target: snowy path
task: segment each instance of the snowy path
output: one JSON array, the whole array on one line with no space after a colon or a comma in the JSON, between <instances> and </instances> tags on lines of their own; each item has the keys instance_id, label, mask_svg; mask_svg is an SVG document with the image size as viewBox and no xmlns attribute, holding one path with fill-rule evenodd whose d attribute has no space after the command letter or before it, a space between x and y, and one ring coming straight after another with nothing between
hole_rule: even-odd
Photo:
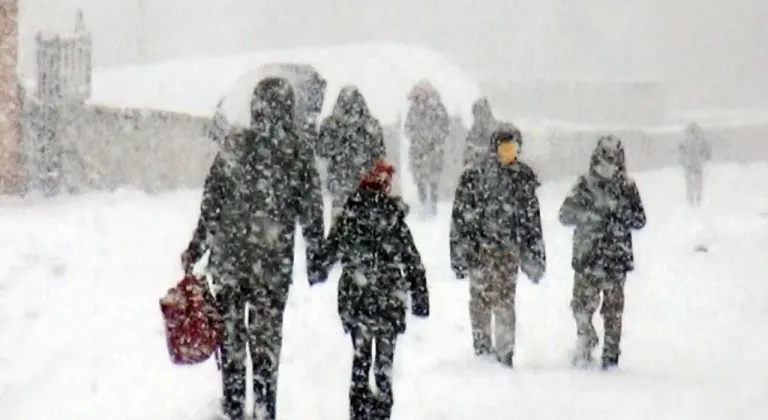
<instances>
[{"instance_id":1,"label":"snowy path","mask_svg":"<svg viewBox=\"0 0 768 420\"><path fill-rule=\"evenodd\" d=\"M674 169L637 176L649 216L648 230L636 235L637 271L630 275L621 371L611 374L570 369L567 358L574 336L570 311L570 233L555 222L557 208L569 185L566 181L543 186L541 193L549 260L549 272L538 288L521 278L518 296L518 353L514 372L493 363L475 360L471 354L466 283L452 279L447 263L447 206L436 222L410 221L426 261L433 304L432 319L411 321L397 353L394 419L588 419L607 416L618 419L762 419L768 411L768 271L768 219L760 213L768 211L765 183L768 165L714 167L709 177L707 211L700 215L707 229L695 235L682 200L682 179ZM214 410L220 385L214 363L184 369L169 365L157 300L180 275L177 260L193 225L200 193L187 191L157 196L124 192L32 203L0 202L0 230L3 234L0 257L0 416L3 420L70 419L130 419L207 420ZM329 283L309 290L300 262L287 313L279 401L281 419L345 419L347 411L347 377L352 355L335 315L335 274ZM709 241L710 253L692 253L696 235Z\"/></svg>"}]
</instances>

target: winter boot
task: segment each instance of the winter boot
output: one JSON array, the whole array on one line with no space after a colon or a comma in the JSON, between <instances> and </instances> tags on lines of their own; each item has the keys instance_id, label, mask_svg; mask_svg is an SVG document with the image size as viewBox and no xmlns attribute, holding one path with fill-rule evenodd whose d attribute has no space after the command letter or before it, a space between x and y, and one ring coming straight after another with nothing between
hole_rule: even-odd
<instances>
[{"instance_id":1,"label":"winter boot","mask_svg":"<svg viewBox=\"0 0 768 420\"><path fill-rule=\"evenodd\" d=\"M597 346L599 341L595 331L591 330L589 334L578 336L576 346L572 359L572 366L581 368L589 366L593 363L593 357L592 355L594 350Z\"/></svg>"},{"instance_id":2,"label":"winter boot","mask_svg":"<svg viewBox=\"0 0 768 420\"><path fill-rule=\"evenodd\" d=\"M387 397L383 395L371 395L370 413L369 411L370 420L389 420L391 416L392 406L393 408L393 403L392 399Z\"/></svg>"},{"instance_id":3,"label":"winter boot","mask_svg":"<svg viewBox=\"0 0 768 420\"><path fill-rule=\"evenodd\" d=\"M473 341L474 355L480 357L489 355L493 353L492 345L489 340L485 340L480 338L473 337L474 339Z\"/></svg>"},{"instance_id":4,"label":"winter boot","mask_svg":"<svg viewBox=\"0 0 768 420\"><path fill-rule=\"evenodd\" d=\"M610 371L614 370L618 368L619 358L619 354L606 354L604 351L602 358L601 369L604 371Z\"/></svg>"},{"instance_id":5,"label":"winter boot","mask_svg":"<svg viewBox=\"0 0 768 420\"><path fill-rule=\"evenodd\" d=\"M508 353L506 354L497 354L497 361L503 365L507 367L512 368L514 367L513 362L513 353Z\"/></svg>"}]
</instances>

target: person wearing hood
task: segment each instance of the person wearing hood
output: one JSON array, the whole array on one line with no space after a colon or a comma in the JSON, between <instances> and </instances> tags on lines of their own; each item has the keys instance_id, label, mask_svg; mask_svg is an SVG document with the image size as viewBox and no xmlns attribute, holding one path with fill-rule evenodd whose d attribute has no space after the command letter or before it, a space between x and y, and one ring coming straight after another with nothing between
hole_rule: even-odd
<instances>
[{"instance_id":1,"label":"person wearing hood","mask_svg":"<svg viewBox=\"0 0 768 420\"><path fill-rule=\"evenodd\" d=\"M559 210L559 221L566 226L574 226L572 264L575 273L571 306L577 329L577 345L573 360L574 365L583 366L591 363L593 350L597 347L599 341L592 319L602 299L601 313L604 320L604 336L602 356L602 369L607 370L618 367L625 297L624 289L627 273L634 269L634 258L632 244L632 230L642 229L646 223L646 214L636 183L627 174L624 147L617 137L609 135L600 138L591 156L588 173L580 176Z\"/></svg>"},{"instance_id":2,"label":"person wearing hood","mask_svg":"<svg viewBox=\"0 0 768 420\"><path fill-rule=\"evenodd\" d=\"M450 231L450 258L453 271L459 280L469 276L470 296L469 306L474 352L479 356L493 353L491 329L495 322L495 352L498 360L508 366L513 367L516 323L515 300L519 268L536 285L543 276L546 266L546 256L541 224L540 207L536 191L540 184L532 168L518 159L522 138L520 131L512 124L500 124L489 138L491 152L485 158L462 173L453 204Z\"/></svg>"},{"instance_id":3,"label":"person wearing hood","mask_svg":"<svg viewBox=\"0 0 768 420\"><path fill-rule=\"evenodd\" d=\"M466 143L463 158L465 167L469 167L481 161L488 153L488 144L490 137L498 123L492 112L491 106L487 98L484 97L477 100L472 106L473 122L466 139Z\"/></svg>"},{"instance_id":4,"label":"person wearing hood","mask_svg":"<svg viewBox=\"0 0 768 420\"><path fill-rule=\"evenodd\" d=\"M426 213L434 215L437 211L438 189L444 165L446 143L450 134L451 124L448 112L440 97L439 93L429 82L421 82L413 88L408 97L410 104L404 125L404 131L410 142L409 158L410 166L416 185L420 204Z\"/></svg>"},{"instance_id":5,"label":"person wearing hood","mask_svg":"<svg viewBox=\"0 0 768 420\"><path fill-rule=\"evenodd\" d=\"M322 257L327 270L338 261L344 266L338 285L338 311L344 331L350 335L353 353L351 380L349 394L350 420L389 420L394 401L392 386L393 364L397 337L405 331L407 301L410 294L412 314L426 318L429 314L429 298L425 269L409 228L405 221L408 208L401 199L390 195L393 167L385 161L377 161L362 177L356 190L347 200L342 211L333 225L323 248ZM377 392L371 388L369 376L372 369Z\"/></svg>"},{"instance_id":6,"label":"person wearing hood","mask_svg":"<svg viewBox=\"0 0 768 420\"><path fill-rule=\"evenodd\" d=\"M686 195L688 202L691 207L699 207L702 201L703 179L704 166L705 162L711 159L711 147L705 136L701 127L697 123L693 122L686 127L685 136L679 146L679 161L683 168L685 176L686 186Z\"/></svg>"},{"instance_id":7,"label":"person wearing hood","mask_svg":"<svg viewBox=\"0 0 768 420\"><path fill-rule=\"evenodd\" d=\"M275 419L277 383L282 337L282 322L293 274L294 240L297 221L301 228L306 245L307 261L307 275L311 284L325 280L326 273L316 262L324 232L323 205L321 187L310 144L300 140L296 134L293 118L294 92L287 80L269 77L259 82L253 92L251 103L251 128L228 135L224 140L205 181L197 228L182 258L182 265L186 272L209 251L208 269L214 282L216 303L224 324L221 357L223 388L222 412L228 420L239 420L245 417L246 373L246 347L250 350L253 372L254 410L258 418Z\"/></svg>"},{"instance_id":8,"label":"person wearing hood","mask_svg":"<svg viewBox=\"0 0 768 420\"><path fill-rule=\"evenodd\" d=\"M338 214L348 196L354 191L361 171L372 166L374 161L386 158L383 129L379 121L371 114L363 96L356 86L345 86L339 93L332 114L322 122L319 132L317 149L319 157L327 161L327 175L326 186L332 198L332 212L334 216Z\"/></svg>"}]
</instances>

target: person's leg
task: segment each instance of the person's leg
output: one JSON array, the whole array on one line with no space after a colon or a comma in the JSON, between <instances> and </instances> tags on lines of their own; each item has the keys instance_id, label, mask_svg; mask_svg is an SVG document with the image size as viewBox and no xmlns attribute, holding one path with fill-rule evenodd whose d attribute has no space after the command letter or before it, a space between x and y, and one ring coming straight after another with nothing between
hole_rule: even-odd
<instances>
[{"instance_id":1,"label":"person's leg","mask_svg":"<svg viewBox=\"0 0 768 420\"><path fill-rule=\"evenodd\" d=\"M574 356L574 363L577 364L591 361L592 353L598 342L597 333L592 321L593 316L599 305L600 301L600 290L595 283L594 277L587 273L575 273L572 295L571 306L577 329L577 344L576 353Z\"/></svg>"},{"instance_id":2,"label":"person's leg","mask_svg":"<svg viewBox=\"0 0 768 420\"><path fill-rule=\"evenodd\" d=\"M389 420L394 402L393 393L393 368L397 336L394 334L383 337L378 337L375 341L375 353L373 369L375 382L377 390L374 401L375 405L371 416L373 420Z\"/></svg>"},{"instance_id":3,"label":"person's leg","mask_svg":"<svg viewBox=\"0 0 768 420\"><path fill-rule=\"evenodd\" d=\"M255 291L249 302L249 340L253 373L254 413L255 419L275 420L277 409L276 404L282 340L283 317L290 287L286 286L276 290L262 289Z\"/></svg>"},{"instance_id":4,"label":"person's leg","mask_svg":"<svg viewBox=\"0 0 768 420\"><path fill-rule=\"evenodd\" d=\"M622 273L615 275L603 284L603 304L601 309L601 313L604 319L604 328L605 334L602 357L602 367L606 370L617 366L621 352L620 347L622 332L623 316L625 300L624 289L626 275Z\"/></svg>"},{"instance_id":5,"label":"person's leg","mask_svg":"<svg viewBox=\"0 0 768 420\"><path fill-rule=\"evenodd\" d=\"M369 415L371 408L373 397L371 388L369 384L370 373L373 362L373 338L369 335L358 329L353 329L350 334L353 351L353 356L349 395L349 400L350 420L369 420Z\"/></svg>"},{"instance_id":6,"label":"person's leg","mask_svg":"<svg viewBox=\"0 0 768 420\"><path fill-rule=\"evenodd\" d=\"M222 316L223 330L222 344L220 353L223 397L222 402L222 412L230 420L242 420L245 414L244 409L246 390L246 370L247 332L245 322L245 304L240 292L232 283L236 283L235 279L222 278L222 288L217 297L217 302Z\"/></svg>"}]
</instances>

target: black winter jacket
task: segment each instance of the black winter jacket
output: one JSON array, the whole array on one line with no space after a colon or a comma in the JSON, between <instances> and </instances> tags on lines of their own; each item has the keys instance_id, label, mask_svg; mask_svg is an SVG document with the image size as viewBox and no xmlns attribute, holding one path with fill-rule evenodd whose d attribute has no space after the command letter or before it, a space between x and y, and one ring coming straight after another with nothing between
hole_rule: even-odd
<instances>
[{"instance_id":1,"label":"black winter jacket","mask_svg":"<svg viewBox=\"0 0 768 420\"><path fill-rule=\"evenodd\" d=\"M543 274L546 264L546 256L542 231L539 201L535 191L540 184L534 171L525 163L519 162L509 165L501 165L495 156L489 156L479 164L465 171L461 176L454 200L452 212L450 232L450 259L454 271L464 272L483 263L477 259L480 246L486 246L521 257L521 268L528 277L537 282Z\"/></svg>"},{"instance_id":2,"label":"black winter jacket","mask_svg":"<svg viewBox=\"0 0 768 420\"><path fill-rule=\"evenodd\" d=\"M410 294L413 315L424 316L429 315L429 298L425 270L409 229L405 221L407 207L400 200L376 191L358 190L347 200L343 211L335 222L327 239L322 254L327 269L339 260L344 266L338 286L338 311L345 330L350 331L357 328L365 328L375 334L397 334L405 331L407 301Z\"/></svg>"},{"instance_id":3,"label":"black winter jacket","mask_svg":"<svg viewBox=\"0 0 768 420\"><path fill-rule=\"evenodd\" d=\"M355 87L346 87L339 95L333 113L322 122L318 135L317 148L319 157L328 160L328 187L332 194L354 189L362 171L372 167L375 161L386 157L383 129L380 123L370 112L361 93Z\"/></svg>"},{"instance_id":4,"label":"black winter jacket","mask_svg":"<svg viewBox=\"0 0 768 420\"><path fill-rule=\"evenodd\" d=\"M270 133L248 130L234 135L229 141L237 145L232 152L218 152L205 181L198 223L187 251L195 260L211 249L209 268L215 279L237 279L240 287L282 286L291 283L296 222L301 226L306 245L309 276L324 275L318 271L317 255L324 233L323 204L319 175L315 166L311 145L298 140L293 133L284 131Z\"/></svg>"},{"instance_id":5,"label":"black winter jacket","mask_svg":"<svg viewBox=\"0 0 768 420\"><path fill-rule=\"evenodd\" d=\"M632 179L623 174L611 180L605 180L590 173L580 176L559 210L559 221L566 226L574 226L572 266L576 272L601 269L611 273L625 273L634 270L634 256L631 230L642 229L647 222L643 204L636 184Z\"/></svg>"}]
</instances>

